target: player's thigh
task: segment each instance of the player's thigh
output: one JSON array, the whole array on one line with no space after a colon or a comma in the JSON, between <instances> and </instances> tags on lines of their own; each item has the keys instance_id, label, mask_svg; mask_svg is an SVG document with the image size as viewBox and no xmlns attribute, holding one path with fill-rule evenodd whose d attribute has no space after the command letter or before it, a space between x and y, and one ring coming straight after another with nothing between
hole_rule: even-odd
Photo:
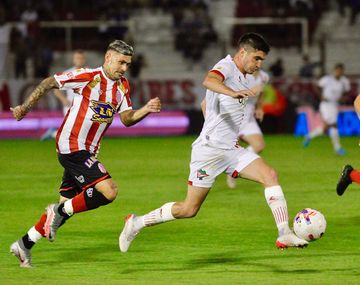
<instances>
[{"instance_id":1,"label":"player's thigh","mask_svg":"<svg viewBox=\"0 0 360 285\"><path fill-rule=\"evenodd\" d=\"M259 157L259 158L253 161L241 170L239 172L239 177L258 182L262 184L266 187L275 186L273 185L278 185L278 180L276 172L273 168L266 163L263 159Z\"/></svg>"},{"instance_id":2,"label":"player's thigh","mask_svg":"<svg viewBox=\"0 0 360 285\"><path fill-rule=\"evenodd\" d=\"M229 151L212 147L200 145L201 146L194 146L192 149L189 178L188 179L188 183L190 186L206 188L211 188L217 176L224 172L228 166L230 162L229 155L228 156Z\"/></svg>"},{"instance_id":3,"label":"player's thigh","mask_svg":"<svg viewBox=\"0 0 360 285\"><path fill-rule=\"evenodd\" d=\"M63 175L61 184L59 190L60 197L59 202L62 203L69 199L70 199L82 192L82 190L76 182L70 172L65 169Z\"/></svg>"},{"instance_id":4,"label":"player's thigh","mask_svg":"<svg viewBox=\"0 0 360 285\"><path fill-rule=\"evenodd\" d=\"M228 151L227 154L227 167L224 172L229 175L230 175L234 178L238 178L241 171L255 160L259 158L261 158L257 154L244 148L240 147Z\"/></svg>"},{"instance_id":5,"label":"player's thigh","mask_svg":"<svg viewBox=\"0 0 360 285\"><path fill-rule=\"evenodd\" d=\"M89 152L85 151L79 151L79 152L68 154L60 154L58 157L61 164L64 168L67 175L80 189L85 190L88 188L93 187L100 182L106 179L110 179L111 177L102 164L93 156Z\"/></svg>"},{"instance_id":6,"label":"player's thigh","mask_svg":"<svg viewBox=\"0 0 360 285\"><path fill-rule=\"evenodd\" d=\"M338 113L338 109L336 105L325 102L322 102L320 105L320 113L323 120L326 124L327 125L332 125L336 124L337 120Z\"/></svg>"}]
</instances>

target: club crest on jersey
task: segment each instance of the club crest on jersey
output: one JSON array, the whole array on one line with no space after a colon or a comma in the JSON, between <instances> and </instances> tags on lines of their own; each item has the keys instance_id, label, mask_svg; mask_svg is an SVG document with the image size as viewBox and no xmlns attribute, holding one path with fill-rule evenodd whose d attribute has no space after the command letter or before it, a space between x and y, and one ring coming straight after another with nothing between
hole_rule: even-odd
<instances>
[{"instance_id":1,"label":"club crest on jersey","mask_svg":"<svg viewBox=\"0 0 360 285\"><path fill-rule=\"evenodd\" d=\"M91 105L90 107L94 112L94 113L91 120L96 122L103 123L111 123L113 118L114 113L116 112L116 108L111 103L105 102L101 102L93 100L91 100L92 107Z\"/></svg>"},{"instance_id":2,"label":"club crest on jersey","mask_svg":"<svg viewBox=\"0 0 360 285\"><path fill-rule=\"evenodd\" d=\"M202 179L209 176L206 172L206 171L202 169L198 169L200 170L197 170L197 178L200 180L204 180Z\"/></svg>"}]
</instances>

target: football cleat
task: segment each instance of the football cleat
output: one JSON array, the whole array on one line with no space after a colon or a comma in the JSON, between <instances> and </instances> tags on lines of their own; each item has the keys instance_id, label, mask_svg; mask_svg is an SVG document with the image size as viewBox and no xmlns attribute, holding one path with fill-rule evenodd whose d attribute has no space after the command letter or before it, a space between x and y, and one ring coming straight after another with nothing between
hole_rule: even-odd
<instances>
[{"instance_id":1,"label":"football cleat","mask_svg":"<svg viewBox=\"0 0 360 285\"><path fill-rule=\"evenodd\" d=\"M26 248L25 247L21 239L19 239L19 240L13 243L10 247L10 253L17 257L20 263L20 267L29 268L33 267L32 266L31 261L31 250L30 250Z\"/></svg>"},{"instance_id":2,"label":"football cleat","mask_svg":"<svg viewBox=\"0 0 360 285\"><path fill-rule=\"evenodd\" d=\"M278 237L278 239L276 241L276 247L280 249L282 249L290 247L295 247L302 248L307 246L308 244L309 243L305 240L299 238L293 233L289 233Z\"/></svg>"},{"instance_id":3,"label":"football cleat","mask_svg":"<svg viewBox=\"0 0 360 285\"><path fill-rule=\"evenodd\" d=\"M135 239L136 236L140 231L135 230L134 223L134 218L137 217L133 214L129 214L125 219L125 225L119 237L119 247L121 252L127 252L129 247L130 247L131 242Z\"/></svg>"},{"instance_id":4,"label":"football cleat","mask_svg":"<svg viewBox=\"0 0 360 285\"><path fill-rule=\"evenodd\" d=\"M231 189L237 188L236 187L236 179L229 175L227 175L227 179L226 183L227 181L227 186Z\"/></svg>"},{"instance_id":5,"label":"football cleat","mask_svg":"<svg viewBox=\"0 0 360 285\"><path fill-rule=\"evenodd\" d=\"M347 188L352 182L350 175L351 171L352 173L353 167L349 165L345 165L342 170L342 171L341 175L337 184L336 190L338 195L340 196L343 195L343 194Z\"/></svg>"},{"instance_id":6,"label":"football cleat","mask_svg":"<svg viewBox=\"0 0 360 285\"><path fill-rule=\"evenodd\" d=\"M47 218L44 225L45 236L48 240L52 242L55 240L56 232L61 225L62 225L65 220L65 217L61 216L58 212L58 210L59 204L51 204L46 208Z\"/></svg>"}]
</instances>

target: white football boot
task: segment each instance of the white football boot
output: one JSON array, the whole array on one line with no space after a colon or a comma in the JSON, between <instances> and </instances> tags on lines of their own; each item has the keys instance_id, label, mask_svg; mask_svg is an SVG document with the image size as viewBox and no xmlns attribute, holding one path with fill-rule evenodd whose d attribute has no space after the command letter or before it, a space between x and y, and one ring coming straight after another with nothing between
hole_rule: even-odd
<instances>
[{"instance_id":1,"label":"white football boot","mask_svg":"<svg viewBox=\"0 0 360 285\"><path fill-rule=\"evenodd\" d=\"M12 244L10 247L10 253L17 257L20 263L20 267L29 268L33 267L32 266L31 261L31 250L25 248L25 247L21 239Z\"/></svg>"},{"instance_id":2,"label":"white football boot","mask_svg":"<svg viewBox=\"0 0 360 285\"><path fill-rule=\"evenodd\" d=\"M134 221L135 215L133 214L129 214L125 219L125 225L119 237L119 247L121 252L127 252L129 247L130 247L131 243L135 238L136 236L140 231L135 229Z\"/></svg>"},{"instance_id":3,"label":"white football boot","mask_svg":"<svg viewBox=\"0 0 360 285\"><path fill-rule=\"evenodd\" d=\"M308 244L309 243L305 240L298 238L294 233L290 232L279 237L278 238L276 241L276 247L280 249L282 249L290 247L297 247L302 248L307 246Z\"/></svg>"}]
</instances>

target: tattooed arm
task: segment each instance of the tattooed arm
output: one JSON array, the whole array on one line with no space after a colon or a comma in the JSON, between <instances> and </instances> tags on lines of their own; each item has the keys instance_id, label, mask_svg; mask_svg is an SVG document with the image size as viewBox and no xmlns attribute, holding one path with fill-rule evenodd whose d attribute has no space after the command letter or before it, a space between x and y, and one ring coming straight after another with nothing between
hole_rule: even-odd
<instances>
[{"instance_id":1,"label":"tattooed arm","mask_svg":"<svg viewBox=\"0 0 360 285\"><path fill-rule=\"evenodd\" d=\"M13 108L11 107L10 109L13 113L14 117L19 121L25 117L28 112L32 109L33 105L41 99L49 90L53 89L57 89L60 87L59 86L54 77L51 76L43 80L35 89L25 101L22 105L19 105Z\"/></svg>"}]
</instances>

